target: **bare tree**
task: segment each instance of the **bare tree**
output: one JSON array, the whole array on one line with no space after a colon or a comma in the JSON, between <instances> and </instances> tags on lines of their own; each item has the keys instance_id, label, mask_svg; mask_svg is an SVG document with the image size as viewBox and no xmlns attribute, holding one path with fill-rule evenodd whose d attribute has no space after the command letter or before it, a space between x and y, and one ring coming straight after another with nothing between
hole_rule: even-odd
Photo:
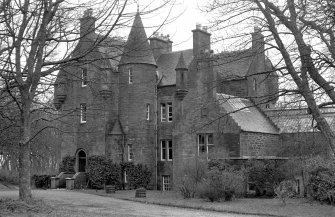
<instances>
[{"instance_id":1,"label":"bare tree","mask_svg":"<svg viewBox=\"0 0 335 217\"><path fill-rule=\"evenodd\" d=\"M282 77L288 79L293 83L280 85L283 92L301 96L316 122L318 127L328 141L324 148L327 149L330 156L334 156L335 152L335 136L320 109L325 106L335 104L334 78L332 74L334 70L335 51L334 4L332 0L287 0L279 1L263 0L223 1L213 0L207 7L208 12L219 15L215 17L216 19L216 28L221 30L228 29L233 26L243 27L256 25L266 36L267 49L277 55L273 59L275 68ZM241 38L245 37L244 33L240 34L235 33L234 37Z\"/></svg>"}]
</instances>

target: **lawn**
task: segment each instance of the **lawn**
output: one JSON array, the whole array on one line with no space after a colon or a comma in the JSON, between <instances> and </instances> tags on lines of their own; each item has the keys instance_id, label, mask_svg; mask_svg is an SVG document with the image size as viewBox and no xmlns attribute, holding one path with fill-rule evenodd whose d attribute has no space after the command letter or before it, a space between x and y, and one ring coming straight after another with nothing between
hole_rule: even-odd
<instances>
[{"instance_id":1,"label":"lawn","mask_svg":"<svg viewBox=\"0 0 335 217\"><path fill-rule=\"evenodd\" d=\"M266 199L244 198L238 198L228 202L211 202L200 199L183 199L181 195L177 192L147 191L147 198L135 198L135 191L131 190L117 191L113 194L107 194L102 190L80 190L82 192L121 199L164 205L200 209L220 211L245 214L253 214L267 216L291 216L314 217L335 217L335 206L323 205L317 202L312 201L303 198L291 199L288 200L286 205L284 205L277 199Z\"/></svg>"}]
</instances>

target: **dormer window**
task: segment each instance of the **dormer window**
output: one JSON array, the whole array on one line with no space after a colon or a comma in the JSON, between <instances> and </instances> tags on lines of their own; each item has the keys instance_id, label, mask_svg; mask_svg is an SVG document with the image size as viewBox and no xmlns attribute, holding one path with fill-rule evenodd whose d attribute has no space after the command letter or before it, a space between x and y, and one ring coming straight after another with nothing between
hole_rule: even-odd
<instances>
[{"instance_id":1,"label":"dormer window","mask_svg":"<svg viewBox=\"0 0 335 217\"><path fill-rule=\"evenodd\" d=\"M86 69L82 69L81 77L81 81L82 87L86 87L88 83L87 74L87 69L85 68Z\"/></svg>"},{"instance_id":2,"label":"dormer window","mask_svg":"<svg viewBox=\"0 0 335 217\"><path fill-rule=\"evenodd\" d=\"M128 82L129 84L133 84L133 68L129 68L128 71Z\"/></svg>"}]
</instances>

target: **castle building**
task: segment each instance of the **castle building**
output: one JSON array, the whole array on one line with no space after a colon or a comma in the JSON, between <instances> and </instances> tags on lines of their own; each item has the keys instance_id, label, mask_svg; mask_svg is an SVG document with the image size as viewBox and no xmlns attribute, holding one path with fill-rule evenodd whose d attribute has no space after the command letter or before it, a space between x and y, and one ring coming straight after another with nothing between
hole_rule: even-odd
<instances>
[{"instance_id":1,"label":"castle building","mask_svg":"<svg viewBox=\"0 0 335 217\"><path fill-rule=\"evenodd\" d=\"M210 34L206 28L199 25L193 30L193 48L180 51L172 51L172 42L168 36L156 34L148 39L139 12L135 17L127 41L123 41L119 38L103 38L94 32L95 26L95 19L90 11L86 11L81 21L81 39L71 56L78 57L78 62L66 65L59 72L55 85L54 104L58 111L60 127L62 129L61 156L71 155L76 157L76 172L86 172L87 157L91 155L105 155L117 162L126 162L143 163L152 170L152 187L164 190L169 190L176 187L182 178L184 166L196 160L225 159L272 158L277 156L281 130L264 114L265 109L273 108L277 100L278 84L278 76L272 71L272 66L264 51L264 37L257 27L251 35L251 47L244 50L214 54L211 50Z\"/></svg>"}]
</instances>

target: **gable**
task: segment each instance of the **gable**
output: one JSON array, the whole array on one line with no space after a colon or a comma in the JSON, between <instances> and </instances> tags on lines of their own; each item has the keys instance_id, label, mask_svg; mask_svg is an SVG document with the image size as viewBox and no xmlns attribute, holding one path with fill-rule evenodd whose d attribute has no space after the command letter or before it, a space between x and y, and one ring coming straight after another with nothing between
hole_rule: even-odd
<instances>
[{"instance_id":1,"label":"gable","mask_svg":"<svg viewBox=\"0 0 335 217\"><path fill-rule=\"evenodd\" d=\"M187 67L188 67L193 58L193 50L191 49L187 49L189 50L186 50L174 52L163 54L161 54L157 60L157 69L158 75L161 80L160 84L158 85L162 86L175 85L176 83L176 73L175 69L178 63L178 62L181 52L183 53L184 60Z\"/></svg>"}]
</instances>

